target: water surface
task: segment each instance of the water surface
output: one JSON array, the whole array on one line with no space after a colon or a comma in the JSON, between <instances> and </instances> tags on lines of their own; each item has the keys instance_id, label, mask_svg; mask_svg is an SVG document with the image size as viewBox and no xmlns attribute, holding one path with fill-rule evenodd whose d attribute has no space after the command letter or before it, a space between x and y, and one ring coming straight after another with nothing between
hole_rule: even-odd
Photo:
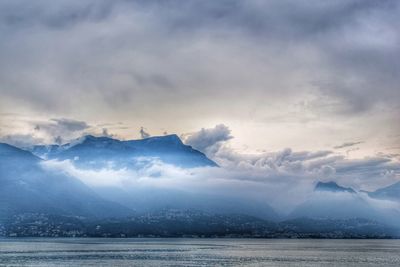
<instances>
[{"instance_id":1,"label":"water surface","mask_svg":"<svg viewBox=\"0 0 400 267\"><path fill-rule=\"evenodd\" d=\"M25 238L23 239L0 239L0 266L156 266L400 266L400 240L304 240L276 239L107 239L87 238L69 239Z\"/></svg>"}]
</instances>

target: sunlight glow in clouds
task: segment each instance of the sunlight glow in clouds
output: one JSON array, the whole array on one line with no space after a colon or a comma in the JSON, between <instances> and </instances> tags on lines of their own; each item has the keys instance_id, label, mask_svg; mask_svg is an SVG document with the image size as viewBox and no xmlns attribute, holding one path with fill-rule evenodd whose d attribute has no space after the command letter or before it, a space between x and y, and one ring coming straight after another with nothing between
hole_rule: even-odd
<instances>
[{"instance_id":1,"label":"sunlight glow in clouds","mask_svg":"<svg viewBox=\"0 0 400 267\"><path fill-rule=\"evenodd\" d=\"M236 135L230 146L242 151L277 151L287 147L297 150L329 150L344 143L361 142L357 146L341 151L349 157L360 158L378 153L399 154L400 97L398 88L399 80L400 5L398 1L350 0L321 1L317 0L231 1L140 1L67 0L57 1L43 0L37 1L7 0L0 3L0 32L2 39L0 46L0 135L2 140L49 143L66 141L78 137L79 133L66 126L65 119L81 122L85 132L101 133L103 129L119 138L132 139L140 137L136 129L143 127L156 136L166 132L185 134L222 123L229 126Z\"/></svg>"}]
</instances>

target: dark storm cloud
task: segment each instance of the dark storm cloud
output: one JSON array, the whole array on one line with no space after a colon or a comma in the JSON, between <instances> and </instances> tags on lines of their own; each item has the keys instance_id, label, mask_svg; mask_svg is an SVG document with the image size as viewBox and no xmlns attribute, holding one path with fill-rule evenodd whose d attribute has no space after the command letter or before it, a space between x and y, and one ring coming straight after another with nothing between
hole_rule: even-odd
<instances>
[{"instance_id":1,"label":"dark storm cloud","mask_svg":"<svg viewBox=\"0 0 400 267\"><path fill-rule=\"evenodd\" d=\"M105 19L111 12L113 4L108 1L89 1L85 0L79 1L56 1L21 1L17 0L15 1L2 1L0 15L1 13L1 23L6 26L18 29L19 28L26 28L38 26L42 26L56 29L60 29L73 26L84 21L99 21Z\"/></svg>"},{"instance_id":2,"label":"dark storm cloud","mask_svg":"<svg viewBox=\"0 0 400 267\"><path fill-rule=\"evenodd\" d=\"M99 21L108 19L115 12L122 12L119 8L138 9L159 15L158 20L163 21L165 26L171 30L179 32L183 30L190 31L212 25L220 27L230 27L243 29L251 34L258 35L262 33L273 33L283 37L285 34L298 36L303 39L306 33L314 34L335 28L352 20L354 16L367 10L396 8L396 1L355 0L351 1L338 0L329 2L313 1L260 1L254 0L248 1L232 0L212 1L190 0L186 1L178 0L172 0L160 1L156 0L136 1L127 1L119 0L110 2L102 0L63 1L40 0L36 1L11 1L2 1L1 21L4 25L15 27L40 25L53 28L63 28L70 25L87 21Z\"/></svg>"},{"instance_id":3,"label":"dark storm cloud","mask_svg":"<svg viewBox=\"0 0 400 267\"><path fill-rule=\"evenodd\" d=\"M50 1L1 1L0 6L0 30L6 41L0 47L3 88L5 96L29 99L31 105L47 109L67 109L81 101L76 99L64 101L62 106L60 95L76 94L85 96L91 94L112 107L118 107L133 102L147 103L162 96L171 104L181 101L186 97L192 98L187 102L196 101L203 93L219 90L218 96L222 96L230 90L241 90L245 87L257 96L266 96L271 91L288 91L292 94L299 94L292 88L279 88L280 84L270 86L260 75L242 78L255 78L262 89L257 89L252 82L243 83L240 88L235 88L235 79L226 80L204 70L214 62L200 58L206 53L212 58L214 54L223 59L235 56L236 42L243 47L244 55L236 54L238 60L247 65L246 56L265 57L266 61L257 64L274 64L276 69L290 79L297 71L281 65L291 59L290 55L302 53L309 48L314 51L311 55L305 54L299 63L294 56L292 64L310 72L322 69L321 73L316 72L303 82L313 82L319 92L321 105L316 104L317 109L327 106L345 113L366 111L381 103L393 103L395 97L400 97L396 86L399 82L399 40L398 1L343 0L331 1L176 1ZM193 62L197 55L186 56L181 51L199 43L211 44L205 51L199 50L198 62ZM146 72L123 61L124 55L138 54L134 60L146 62ZM151 55L163 57L167 52L171 55L169 64L157 67ZM226 66L220 72L243 75L240 70ZM26 47L38 56L31 55L14 57ZM57 80L45 75L46 67L52 67ZM187 68L183 78L178 75L184 64ZM109 76L108 82L101 78L106 72ZM176 99L167 96L171 91L175 92ZM57 42L58 37L68 41L64 44ZM8 75L19 71L18 76ZM116 62L109 62L114 55ZM225 54L220 53L225 45ZM108 61L110 66L102 65ZM311 57L317 57L316 63ZM113 87L112 93L107 89ZM85 78L80 77L85 72Z\"/></svg>"},{"instance_id":4,"label":"dark storm cloud","mask_svg":"<svg viewBox=\"0 0 400 267\"><path fill-rule=\"evenodd\" d=\"M0 114L12 112L31 115L31 120L45 121L53 117L66 117L84 120L92 126L106 121L122 121L132 129L144 124L154 134L159 134L166 129L182 133L224 122L237 132L241 143L267 148L272 144L276 150L286 147L296 147L300 150L325 150L345 140L365 140L365 146L374 146L370 139L377 132L375 144L397 148L398 138L385 139L387 135L399 132L400 100L400 62L398 58L400 51L400 2L393 0L337 0L333 1L303 0L242 1L236 0L209 1L191 0L142 1L64 0L57 1L45 0L32 1L0 0ZM52 120L51 126L42 125L34 132L45 133L53 139L60 136L67 141L89 128L73 131L67 126ZM198 143L200 148L211 154L228 152L219 149L220 141L216 146ZM0 117L1 135L16 134L17 130L10 131L9 121ZM125 138L132 137L130 132L107 127L114 134ZM307 152L290 153L290 157L313 157ZM24 134L29 130L20 123L15 123ZM102 126L91 130L96 134L101 134ZM355 151L350 154L364 154L360 151ZM367 151L381 151L374 148Z\"/></svg>"},{"instance_id":5,"label":"dark storm cloud","mask_svg":"<svg viewBox=\"0 0 400 267\"><path fill-rule=\"evenodd\" d=\"M82 121L73 120L71 119L62 118L58 119L51 119L52 122L55 122L55 127L60 128L62 128L68 131L74 132L75 131L81 131L85 129L89 128L89 126L86 122Z\"/></svg>"},{"instance_id":6,"label":"dark storm cloud","mask_svg":"<svg viewBox=\"0 0 400 267\"><path fill-rule=\"evenodd\" d=\"M30 122L34 124L34 130L36 134L40 133L42 136L50 138L54 142L58 144L62 144L63 142L68 141L72 138L80 135L86 130L92 127L85 122L71 119L63 118L53 118L48 121Z\"/></svg>"}]
</instances>

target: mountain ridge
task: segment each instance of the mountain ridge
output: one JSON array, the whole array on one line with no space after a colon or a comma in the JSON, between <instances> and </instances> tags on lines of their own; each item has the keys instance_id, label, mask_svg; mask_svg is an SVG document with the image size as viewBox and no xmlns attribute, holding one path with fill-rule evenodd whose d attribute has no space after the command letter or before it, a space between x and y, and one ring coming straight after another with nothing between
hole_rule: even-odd
<instances>
[{"instance_id":1,"label":"mountain ridge","mask_svg":"<svg viewBox=\"0 0 400 267\"><path fill-rule=\"evenodd\" d=\"M353 189L349 187L343 187L339 185L335 182L334 181L324 182L320 181L315 185L314 190L315 191L319 191L338 192L344 192L351 193L355 193L357 192Z\"/></svg>"},{"instance_id":2,"label":"mountain ridge","mask_svg":"<svg viewBox=\"0 0 400 267\"><path fill-rule=\"evenodd\" d=\"M218 167L218 164L211 160L203 153L183 143L179 137L175 134L163 136L156 136L143 139L125 141L103 136L99 137L88 135L79 138L73 142L61 145L37 145L29 149L32 153L40 157L48 159L59 159L63 160L68 159L75 161L83 167L87 164L93 161L103 162L94 167L100 167L104 165L103 163L113 161L117 163L117 166L124 167L132 167L133 162L132 159L142 157L157 158L166 163L175 165L181 167Z\"/></svg>"},{"instance_id":3,"label":"mountain ridge","mask_svg":"<svg viewBox=\"0 0 400 267\"><path fill-rule=\"evenodd\" d=\"M373 198L379 199L396 200L400 200L400 182L397 182L382 188L380 188L372 192L368 192L368 195Z\"/></svg>"},{"instance_id":4,"label":"mountain ridge","mask_svg":"<svg viewBox=\"0 0 400 267\"><path fill-rule=\"evenodd\" d=\"M72 215L88 217L119 216L132 212L127 208L119 204L104 200L82 182L76 178L61 173L57 173L44 169L41 164L44 161L27 151L8 145L0 144L0 219L14 214L32 212L48 213L64 215Z\"/></svg>"}]
</instances>

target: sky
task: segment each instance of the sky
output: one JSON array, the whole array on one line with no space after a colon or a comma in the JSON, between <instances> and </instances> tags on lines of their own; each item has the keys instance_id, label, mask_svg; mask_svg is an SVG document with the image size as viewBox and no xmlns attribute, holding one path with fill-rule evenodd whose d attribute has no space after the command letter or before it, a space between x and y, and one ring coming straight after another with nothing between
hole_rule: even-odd
<instances>
[{"instance_id":1,"label":"sky","mask_svg":"<svg viewBox=\"0 0 400 267\"><path fill-rule=\"evenodd\" d=\"M131 0L104 1L100 0L39 0L35 1L3 0L0 4L0 141L22 146L41 143L64 143L87 133L125 139L133 139L176 132L186 142L220 162L229 162L233 157L262 158L266 155L326 153L341 160L342 164L366 164L380 167L366 173L399 181L400 138L400 2L395 0L337 0L333 1L301 0L240 1L236 0L207 1L193 0Z\"/></svg>"}]
</instances>

